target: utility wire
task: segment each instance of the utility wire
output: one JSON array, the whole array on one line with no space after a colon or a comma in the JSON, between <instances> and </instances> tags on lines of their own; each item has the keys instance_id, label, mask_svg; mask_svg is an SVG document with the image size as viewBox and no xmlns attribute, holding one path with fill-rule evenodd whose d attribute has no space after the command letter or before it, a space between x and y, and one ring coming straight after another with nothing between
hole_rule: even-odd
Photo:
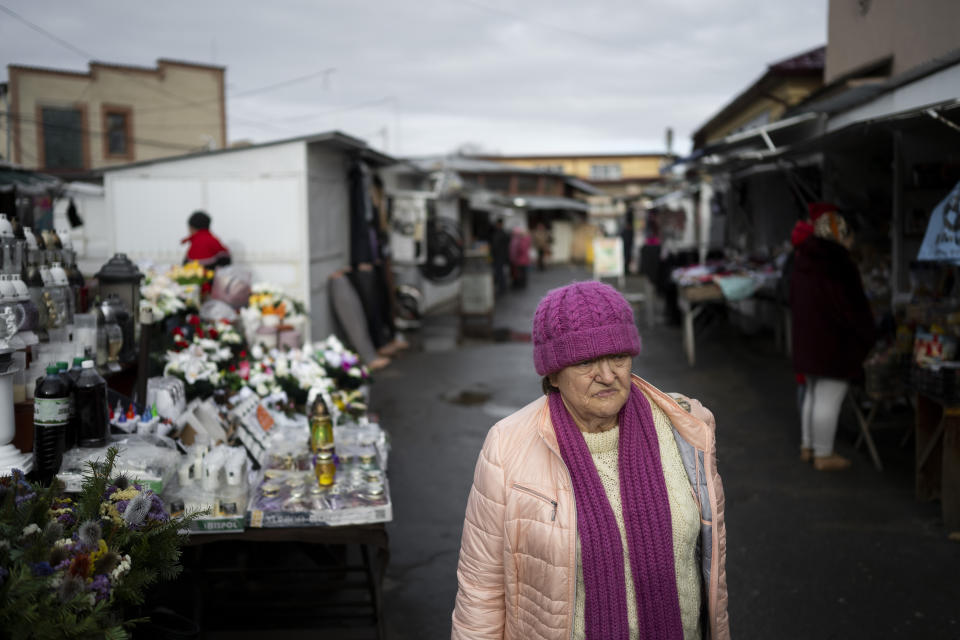
<instances>
[{"instance_id":1,"label":"utility wire","mask_svg":"<svg viewBox=\"0 0 960 640\"><path fill-rule=\"evenodd\" d=\"M267 92L279 88L299 83L318 76L326 76L337 69L334 67L329 67L318 71L268 85L263 86L237 92L226 96L227 99L245 98L249 96ZM137 109L138 113L143 113L165 111L169 111L207 104L219 103L220 97L207 100L197 101L180 105L167 105Z\"/></svg>"},{"instance_id":2,"label":"utility wire","mask_svg":"<svg viewBox=\"0 0 960 640\"><path fill-rule=\"evenodd\" d=\"M358 103L317 113L299 115L282 118L275 118L274 121L283 122L296 122L355 110L370 107L389 102L396 99L394 96L387 96L382 98Z\"/></svg>"},{"instance_id":3,"label":"utility wire","mask_svg":"<svg viewBox=\"0 0 960 640\"><path fill-rule=\"evenodd\" d=\"M131 79L155 91L174 98L183 104L151 108L137 109L136 113L171 110L195 106L202 106L221 101L219 98L208 100L192 100L172 92L157 84L147 82L133 72L127 71L120 67L112 67ZM95 61L97 56L59 37L35 23L25 18L5 5L0 4L0 11L14 18L39 33L89 61ZM336 70L333 66L312 73L260 87L239 92L228 97L234 98L254 95L307 80L322 75L326 75ZM361 103L316 114L309 114L274 120L294 122L311 119L375 105L395 99L393 96ZM244 123L264 128L278 130L275 126L266 122L233 116L233 118ZM167 145L163 141L151 141L139 139L143 144ZM37 121L24 116L10 113L10 115L26 121Z\"/></svg>"},{"instance_id":4,"label":"utility wire","mask_svg":"<svg viewBox=\"0 0 960 640\"><path fill-rule=\"evenodd\" d=\"M336 71L336 67L330 67L318 71L261 87L237 92L227 97L233 98L244 97L261 93L286 86L302 82L309 79L322 75L326 78L330 74Z\"/></svg>"},{"instance_id":5,"label":"utility wire","mask_svg":"<svg viewBox=\"0 0 960 640\"><path fill-rule=\"evenodd\" d=\"M529 23L539 27L570 35L591 42L607 46L611 43L598 37L533 19L522 14L492 6L472 0L461 0L462 3L490 13L494 13L507 16L520 21Z\"/></svg>"},{"instance_id":6,"label":"utility wire","mask_svg":"<svg viewBox=\"0 0 960 640\"><path fill-rule=\"evenodd\" d=\"M0 12L5 13L18 20L30 28L39 33L56 42L62 46L88 59L93 59L96 57L55 35L36 24L28 20L4 5L0 4Z\"/></svg>"},{"instance_id":7,"label":"utility wire","mask_svg":"<svg viewBox=\"0 0 960 640\"><path fill-rule=\"evenodd\" d=\"M0 11L16 19L35 31L56 42L62 46L90 61L96 61L98 57L89 52L59 37L33 22L25 18L5 5L0 4ZM190 103L190 99L176 94L158 85L148 83L134 73L119 67L115 67L117 71L126 75L131 79L158 92L171 96L181 101Z\"/></svg>"},{"instance_id":8,"label":"utility wire","mask_svg":"<svg viewBox=\"0 0 960 640\"><path fill-rule=\"evenodd\" d=\"M42 124L44 130L58 130L64 132L69 132L78 133L91 136L103 136L105 132L91 129L84 127L79 128L68 125L60 125L48 123L43 123L40 119L30 116L8 111L0 111L0 115L4 115L14 120L30 123ZM135 143L147 146L180 150L193 151L201 150L202 146L198 145L191 146L178 144L165 141L142 138L136 138L132 137L128 139L130 143ZM21 152L25 151L21 147Z\"/></svg>"}]
</instances>

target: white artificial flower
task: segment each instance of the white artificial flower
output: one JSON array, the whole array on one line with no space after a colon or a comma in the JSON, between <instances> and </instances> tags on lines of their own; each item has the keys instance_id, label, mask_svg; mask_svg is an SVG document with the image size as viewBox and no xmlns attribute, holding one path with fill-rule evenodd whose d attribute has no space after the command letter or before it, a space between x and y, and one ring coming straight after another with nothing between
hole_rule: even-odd
<instances>
[{"instance_id":1,"label":"white artificial flower","mask_svg":"<svg viewBox=\"0 0 960 640\"><path fill-rule=\"evenodd\" d=\"M332 350L325 350L323 354L324 359L329 366L336 368L340 367L342 362L342 358L339 352Z\"/></svg>"},{"instance_id":2,"label":"white artificial flower","mask_svg":"<svg viewBox=\"0 0 960 640\"><path fill-rule=\"evenodd\" d=\"M256 386L255 390L258 395L262 397L268 395L269 391L267 387L264 383L261 383Z\"/></svg>"},{"instance_id":3,"label":"white artificial flower","mask_svg":"<svg viewBox=\"0 0 960 640\"><path fill-rule=\"evenodd\" d=\"M325 341L325 345L326 349L335 351L340 352L344 351L344 347L342 343L336 336L331 334Z\"/></svg>"},{"instance_id":4,"label":"white artificial flower","mask_svg":"<svg viewBox=\"0 0 960 640\"><path fill-rule=\"evenodd\" d=\"M350 376L358 378L362 377L362 373L360 369L355 366L350 368L347 372Z\"/></svg>"},{"instance_id":5,"label":"white artificial flower","mask_svg":"<svg viewBox=\"0 0 960 640\"><path fill-rule=\"evenodd\" d=\"M264 348L259 344L255 344L252 348L250 352L251 357L255 360L262 360L264 356Z\"/></svg>"},{"instance_id":6,"label":"white artificial flower","mask_svg":"<svg viewBox=\"0 0 960 640\"><path fill-rule=\"evenodd\" d=\"M40 527L36 523L31 523L23 529L22 533L22 537L27 537L31 535L40 533L41 531Z\"/></svg>"}]
</instances>

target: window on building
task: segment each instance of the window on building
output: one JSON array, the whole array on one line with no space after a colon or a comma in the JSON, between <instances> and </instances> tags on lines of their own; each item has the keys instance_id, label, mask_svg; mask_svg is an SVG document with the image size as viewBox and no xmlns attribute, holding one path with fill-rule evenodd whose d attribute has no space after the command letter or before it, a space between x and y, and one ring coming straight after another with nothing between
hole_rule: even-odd
<instances>
[{"instance_id":1,"label":"window on building","mask_svg":"<svg viewBox=\"0 0 960 640\"><path fill-rule=\"evenodd\" d=\"M558 178L549 177L545 177L543 181L541 194L545 195L564 196L564 181Z\"/></svg>"},{"instance_id":2,"label":"window on building","mask_svg":"<svg viewBox=\"0 0 960 640\"><path fill-rule=\"evenodd\" d=\"M84 169L84 146L83 113L81 109L73 108L43 107L41 111L43 158L43 169Z\"/></svg>"},{"instance_id":3,"label":"window on building","mask_svg":"<svg viewBox=\"0 0 960 640\"><path fill-rule=\"evenodd\" d=\"M609 164L592 164L590 167L590 178L593 180L619 180L622 176L622 171L620 163L611 163Z\"/></svg>"},{"instance_id":4,"label":"window on building","mask_svg":"<svg viewBox=\"0 0 960 640\"><path fill-rule=\"evenodd\" d=\"M104 157L111 157L132 158L131 121L131 110L128 108L104 106L103 110L104 152Z\"/></svg>"},{"instance_id":5,"label":"window on building","mask_svg":"<svg viewBox=\"0 0 960 640\"><path fill-rule=\"evenodd\" d=\"M564 173L564 168L563 164L544 164L542 165L535 165L533 168L537 170L546 172L555 173Z\"/></svg>"},{"instance_id":6,"label":"window on building","mask_svg":"<svg viewBox=\"0 0 960 640\"><path fill-rule=\"evenodd\" d=\"M533 194L538 192L539 184L539 175L517 174L516 189L517 193Z\"/></svg>"},{"instance_id":7,"label":"window on building","mask_svg":"<svg viewBox=\"0 0 960 640\"><path fill-rule=\"evenodd\" d=\"M511 184L511 176L504 174L487 174L483 176L483 185L487 190L503 193L509 192Z\"/></svg>"}]
</instances>

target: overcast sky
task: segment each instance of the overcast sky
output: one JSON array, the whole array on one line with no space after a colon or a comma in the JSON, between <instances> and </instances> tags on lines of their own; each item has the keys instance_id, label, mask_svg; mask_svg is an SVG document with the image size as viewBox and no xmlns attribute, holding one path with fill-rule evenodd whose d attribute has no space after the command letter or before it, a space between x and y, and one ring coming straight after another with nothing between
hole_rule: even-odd
<instances>
[{"instance_id":1,"label":"overcast sky","mask_svg":"<svg viewBox=\"0 0 960 640\"><path fill-rule=\"evenodd\" d=\"M228 139L260 142L338 128L396 156L446 153L466 143L504 154L663 151L666 127L674 128L675 152L689 151L691 132L762 74L768 64L825 43L827 0L634 0L585 2L581 0L428 0L424 1L318 0L251 2L219 0L109 1L0 0L0 74L6 80L6 65L13 63L86 71L89 59L151 67L162 57L226 66ZM11 11L34 25L35 29L11 15Z\"/></svg>"}]
</instances>

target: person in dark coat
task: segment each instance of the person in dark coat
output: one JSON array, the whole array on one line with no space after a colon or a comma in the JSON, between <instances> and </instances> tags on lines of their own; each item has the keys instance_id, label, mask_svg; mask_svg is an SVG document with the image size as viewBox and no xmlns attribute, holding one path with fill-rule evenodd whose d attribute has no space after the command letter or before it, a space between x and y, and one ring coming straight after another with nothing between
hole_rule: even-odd
<instances>
[{"instance_id":1,"label":"person in dark coat","mask_svg":"<svg viewBox=\"0 0 960 640\"><path fill-rule=\"evenodd\" d=\"M505 230L502 218L498 218L491 234L490 241L490 249L494 278L495 290L498 295L503 293L507 287L507 282L506 271L509 261L509 253L510 239Z\"/></svg>"},{"instance_id":2,"label":"person in dark coat","mask_svg":"<svg viewBox=\"0 0 960 640\"><path fill-rule=\"evenodd\" d=\"M840 410L851 381L863 378L862 364L875 341L875 323L864 291L859 272L849 253L853 235L833 204L813 203L809 207L814 233L796 245L790 289L790 300L793 322L793 356L795 373L805 376L806 384L801 424L801 459L812 460L816 470L840 470L850 466L851 461L835 453L834 442Z\"/></svg>"}]
</instances>

